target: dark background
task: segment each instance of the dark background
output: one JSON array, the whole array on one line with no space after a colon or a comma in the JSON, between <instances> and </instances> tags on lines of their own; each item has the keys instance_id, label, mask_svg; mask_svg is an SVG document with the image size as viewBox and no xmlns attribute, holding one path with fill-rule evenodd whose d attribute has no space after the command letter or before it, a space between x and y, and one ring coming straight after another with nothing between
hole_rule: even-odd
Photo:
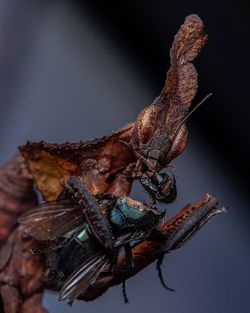
<instances>
[{"instance_id":1,"label":"dark background","mask_svg":"<svg viewBox=\"0 0 250 313\"><path fill-rule=\"evenodd\" d=\"M140 1L98 1L0 0L0 95L1 103L0 128L1 164L15 153L17 146L28 140L58 142L84 140L105 135L134 119L140 110L151 102L161 90L169 64L169 51L173 38L186 15L196 13L203 19L210 40L195 62L199 75L199 91L194 103L198 103L207 93L212 92L213 96L189 120L190 135L187 149L176 161L177 168L175 172L179 193L176 204L169 206L170 215L185 204L200 198L206 192L214 193L230 209L227 214L215 219L184 247L167 257L165 271L168 283L178 291L174 294L168 293L160 287L153 265L128 282L128 293L131 303L124 306L119 286L113 288L93 303L75 302L72 308L56 301L57 295L47 294L44 303L51 312L158 312L184 313L189 312L249 312L249 256L249 183L249 120L250 116L249 75L249 35L250 13L247 1ZM138 186L133 192L134 197L142 200L145 195Z\"/></svg>"}]
</instances>

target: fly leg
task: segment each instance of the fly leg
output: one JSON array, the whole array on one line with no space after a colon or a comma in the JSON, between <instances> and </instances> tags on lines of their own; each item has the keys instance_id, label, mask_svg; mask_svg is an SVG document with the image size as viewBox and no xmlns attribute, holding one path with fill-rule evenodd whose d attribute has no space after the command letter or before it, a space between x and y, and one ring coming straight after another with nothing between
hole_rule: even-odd
<instances>
[{"instance_id":1,"label":"fly leg","mask_svg":"<svg viewBox=\"0 0 250 313\"><path fill-rule=\"evenodd\" d=\"M125 304L129 303L128 296L127 298L126 285L126 281L123 281L122 284L122 291L124 302Z\"/></svg>"},{"instance_id":2,"label":"fly leg","mask_svg":"<svg viewBox=\"0 0 250 313\"><path fill-rule=\"evenodd\" d=\"M162 274L162 270L161 267L163 262L164 256L164 254L161 254L158 259L156 263L156 267L158 274L158 276L162 285L166 290L174 292L175 290L175 289L168 287L165 282Z\"/></svg>"},{"instance_id":3,"label":"fly leg","mask_svg":"<svg viewBox=\"0 0 250 313\"><path fill-rule=\"evenodd\" d=\"M132 252L130 245L126 245L125 248L126 253L125 255L126 263L126 267L128 271L133 270L133 269L135 265L133 257ZM127 296L126 287L126 283L125 279L122 283L122 289L124 302L125 304L129 303L128 297Z\"/></svg>"},{"instance_id":4,"label":"fly leg","mask_svg":"<svg viewBox=\"0 0 250 313\"><path fill-rule=\"evenodd\" d=\"M129 244L125 244L127 245L122 246L118 249L116 261L114 264L114 266L113 271L117 273L122 273L132 271L135 265L132 253L131 248ZM122 293L124 301L125 304L129 303L126 290L126 283L125 279L122 283Z\"/></svg>"},{"instance_id":5,"label":"fly leg","mask_svg":"<svg viewBox=\"0 0 250 313\"><path fill-rule=\"evenodd\" d=\"M129 271L133 270L134 266L135 266L133 257L130 245L129 244L125 244L125 245L119 247L116 254L113 259L113 272L118 274L119 276L119 273L129 272Z\"/></svg>"}]
</instances>

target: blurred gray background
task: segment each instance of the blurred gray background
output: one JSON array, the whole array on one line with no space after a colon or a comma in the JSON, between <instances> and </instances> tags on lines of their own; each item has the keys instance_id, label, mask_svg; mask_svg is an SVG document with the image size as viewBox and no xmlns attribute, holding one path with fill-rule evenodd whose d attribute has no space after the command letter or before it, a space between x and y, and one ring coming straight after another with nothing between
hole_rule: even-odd
<instances>
[{"instance_id":1,"label":"blurred gray background","mask_svg":"<svg viewBox=\"0 0 250 313\"><path fill-rule=\"evenodd\" d=\"M188 13L198 13L202 19L202 10L191 2L179 15L176 8L172 17L168 10L164 11L158 6L159 19L166 20L163 39L153 31L158 20L154 18L145 20L142 36L152 38L154 33L159 43L151 57L152 61L147 67L145 55L140 58L135 44L136 34L129 42L120 23L111 25L108 20L116 21L116 15L121 11L117 5L107 13L107 7L103 4L103 12L98 1L92 1L96 5L91 6L89 1L0 0L0 97L1 101L0 130L1 164L10 158L26 140L57 142L85 140L109 134L126 123L133 120L141 109L150 103L160 91L169 62L168 51L174 35ZM178 197L176 202L168 206L170 216L187 203L201 198L205 192L213 193L229 208L229 212L212 220L187 245L166 257L164 271L168 285L176 289L175 293L168 292L161 287L154 264L127 282L127 290L130 304L124 305L120 286L112 288L100 298L90 303L76 301L71 308L57 299L57 295L47 292L44 298L44 305L51 312L144 312L194 313L235 312L246 313L250 311L249 294L250 281L249 264L250 251L249 240L249 216L247 182L249 165L245 162L246 156L232 162L227 146L228 138L222 124L222 134L214 131L219 127L220 107L224 109L223 116L227 119L231 116L237 117L237 124L230 124L228 128L236 128L239 136L246 136L231 143L232 155L241 154L249 140L244 121L249 118L248 111L243 108L234 114L227 101L240 92L231 88L224 100L221 89L226 91L226 79L230 84L231 78L225 70L212 77L215 54L206 52L195 62L199 70L202 91L196 99L196 104L206 93L211 91L220 95L221 101L217 97L211 98L189 122L190 135L188 147L175 163L177 167L173 172L177 177ZM129 27L139 13L149 7L137 0L131 10L131 20L127 19ZM147 196L137 185L133 192L133 197L142 201ZM212 29L217 20L206 16L207 29ZM155 60L158 53L162 59L164 50L164 64L158 73L159 60ZM135 35L139 29L134 22ZM163 2L154 1L154 7ZM211 86L213 78L218 83ZM124 1L116 1L123 7ZM207 126L204 132L203 119ZM137 7L143 8L138 13Z\"/></svg>"}]
</instances>

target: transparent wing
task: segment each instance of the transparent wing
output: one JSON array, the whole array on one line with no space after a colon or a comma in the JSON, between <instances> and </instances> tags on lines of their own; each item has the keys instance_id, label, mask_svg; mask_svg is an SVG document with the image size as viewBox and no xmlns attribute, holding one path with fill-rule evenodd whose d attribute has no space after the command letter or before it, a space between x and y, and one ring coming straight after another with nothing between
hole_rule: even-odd
<instances>
[{"instance_id":1,"label":"transparent wing","mask_svg":"<svg viewBox=\"0 0 250 313\"><path fill-rule=\"evenodd\" d=\"M142 241L146 239L147 235L147 233L143 230L138 229L127 233L117 238L114 244L115 247L118 247L129 243L131 247L133 247L138 244ZM148 233L149 235L149 232Z\"/></svg>"},{"instance_id":2,"label":"transparent wing","mask_svg":"<svg viewBox=\"0 0 250 313\"><path fill-rule=\"evenodd\" d=\"M83 264L67 279L62 288L59 294L59 300L63 301L64 300L68 300L69 303L71 303L82 293L90 287L90 285L94 284L96 280L99 275L105 268L108 265L109 261L104 253L102 251L97 254L92 258L87 261Z\"/></svg>"},{"instance_id":3,"label":"transparent wing","mask_svg":"<svg viewBox=\"0 0 250 313\"><path fill-rule=\"evenodd\" d=\"M57 237L61 236L79 225L83 221L84 217L82 211L77 204L69 202L61 201L53 202L42 205L35 208L26 212L19 217L18 222L29 227L31 235L40 240L52 240Z\"/></svg>"}]
</instances>

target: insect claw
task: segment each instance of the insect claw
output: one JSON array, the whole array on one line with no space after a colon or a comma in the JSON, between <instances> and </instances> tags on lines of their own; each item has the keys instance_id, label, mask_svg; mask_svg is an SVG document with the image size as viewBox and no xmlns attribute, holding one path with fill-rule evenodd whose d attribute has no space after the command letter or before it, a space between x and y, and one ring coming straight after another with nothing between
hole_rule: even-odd
<instances>
[{"instance_id":1,"label":"insect claw","mask_svg":"<svg viewBox=\"0 0 250 313\"><path fill-rule=\"evenodd\" d=\"M126 281L123 281L122 284L122 292L125 305L126 304L130 303L129 302L126 291Z\"/></svg>"},{"instance_id":2,"label":"insect claw","mask_svg":"<svg viewBox=\"0 0 250 313\"><path fill-rule=\"evenodd\" d=\"M163 253L158 259L156 264L156 268L158 272L158 276L160 280L162 286L167 290L173 292L175 292L175 289L168 287L165 282L162 274L162 270L161 268L164 257Z\"/></svg>"},{"instance_id":3,"label":"insect claw","mask_svg":"<svg viewBox=\"0 0 250 313\"><path fill-rule=\"evenodd\" d=\"M71 307L73 303L72 299L71 301L70 299L67 304Z\"/></svg>"}]
</instances>

